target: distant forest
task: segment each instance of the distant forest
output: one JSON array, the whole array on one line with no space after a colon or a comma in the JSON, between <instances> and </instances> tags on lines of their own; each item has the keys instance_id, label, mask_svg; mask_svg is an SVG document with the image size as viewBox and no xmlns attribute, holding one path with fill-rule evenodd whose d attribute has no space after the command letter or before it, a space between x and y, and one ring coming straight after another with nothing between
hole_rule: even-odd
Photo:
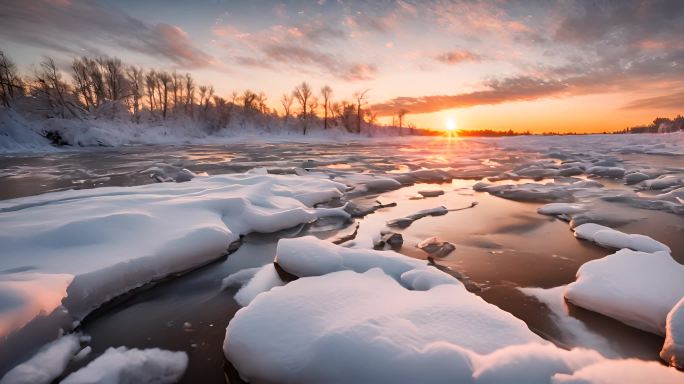
<instances>
[{"instance_id":1,"label":"distant forest","mask_svg":"<svg viewBox=\"0 0 684 384\"><path fill-rule=\"evenodd\" d=\"M673 119L658 117L649 125L632 127L626 129L626 133L667 133L680 131L684 131L684 116L679 115Z\"/></svg>"},{"instance_id":2,"label":"distant forest","mask_svg":"<svg viewBox=\"0 0 684 384\"><path fill-rule=\"evenodd\" d=\"M0 50L0 108L12 108L26 117L38 118L126 120L136 124L148 123L159 124L171 121L199 126L209 134L225 129L238 130L243 127L262 127L266 130L289 129L306 134L313 129L325 130L333 128L356 134L430 134L404 122L404 113L399 114L398 124L384 126L377 123L377 115L368 106L368 90L360 90L353 95L351 100L336 99L332 88L326 85L317 90L304 81L295 87L292 92L283 94L278 101L281 113L267 104L267 96L262 92L246 90L225 96L218 95L212 85L198 85L190 73L143 68L123 63L120 59L108 57L75 57L68 70L62 70L52 58L45 57L30 74L20 74L14 62Z\"/></svg>"}]
</instances>

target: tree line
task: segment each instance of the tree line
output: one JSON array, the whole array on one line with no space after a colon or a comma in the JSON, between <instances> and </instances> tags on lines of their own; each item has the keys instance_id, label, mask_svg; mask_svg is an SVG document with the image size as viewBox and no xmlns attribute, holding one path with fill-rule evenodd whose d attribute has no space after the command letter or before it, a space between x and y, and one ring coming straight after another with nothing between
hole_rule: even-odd
<instances>
[{"instance_id":1,"label":"tree line","mask_svg":"<svg viewBox=\"0 0 684 384\"><path fill-rule=\"evenodd\" d=\"M120 59L111 57L74 57L68 71L61 71L52 58L46 56L30 74L21 77L15 64L4 52L0 51L0 104L36 117L72 119L124 119L136 123L163 122L170 119L199 121L209 134L231 126L249 123L259 126L292 126L306 134L313 128L328 129L335 127L357 134L381 128L401 134L405 111L399 112L399 125L379 127L376 114L368 106L368 89L356 92L351 100L335 100L332 88L328 84L316 91L306 82L296 85L292 92L283 94L279 100L282 113L268 106L266 93L249 90L234 92L228 97L218 95L212 85L199 85L190 73L145 68L124 64Z\"/></svg>"},{"instance_id":2,"label":"tree line","mask_svg":"<svg viewBox=\"0 0 684 384\"><path fill-rule=\"evenodd\" d=\"M684 116L679 115L672 119L661 117L654 119L652 123L647 125L627 128L625 131L629 133L667 133L671 132L684 131Z\"/></svg>"}]
</instances>

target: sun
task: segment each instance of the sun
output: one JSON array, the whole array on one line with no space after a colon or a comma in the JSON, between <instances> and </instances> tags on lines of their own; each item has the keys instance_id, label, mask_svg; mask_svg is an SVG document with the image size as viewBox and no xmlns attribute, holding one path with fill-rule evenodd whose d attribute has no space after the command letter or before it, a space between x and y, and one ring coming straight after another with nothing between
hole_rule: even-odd
<instances>
[{"instance_id":1,"label":"sun","mask_svg":"<svg viewBox=\"0 0 684 384\"><path fill-rule=\"evenodd\" d=\"M449 117L446 121L446 130L450 132L454 131L456 128L456 122L453 117Z\"/></svg>"}]
</instances>

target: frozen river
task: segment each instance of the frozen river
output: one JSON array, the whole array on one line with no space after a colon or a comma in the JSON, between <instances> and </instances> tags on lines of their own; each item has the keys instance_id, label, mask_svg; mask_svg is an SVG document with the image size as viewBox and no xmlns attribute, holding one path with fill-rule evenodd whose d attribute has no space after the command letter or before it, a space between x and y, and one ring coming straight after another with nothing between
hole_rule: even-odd
<instances>
[{"instance_id":1,"label":"frozen river","mask_svg":"<svg viewBox=\"0 0 684 384\"><path fill-rule=\"evenodd\" d=\"M330 144L295 143L126 147L0 156L0 248L7 251L0 259L0 375L32 355L37 348L55 338L59 328L89 334L92 352L83 358L68 363L64 375L79 370L110 347L157 348L187 352L190 361L183 382L225 382L227 376L238 381L234 368L224 360L223 339L230 319L241 306L233 298L239 287L222 288L222 279L236 272L272 263L279 239L309 235L333 241L359 231L342 245L356 249L372 249L390 221L441 206L454 210L442 215L422 217L406 226L388 228L404 237L399 253L425 261L429 255L415 245L433 236L456 246L452 253L432 260L465 283L472 293L523 321L534 333L562 348L592 348L607 357L657 360L664 336L641 330L610 317L563 301L563 287L574 282L580 266L613 253L615 249L574 237L572 227L591 222L631 234L642 234L670 247L672 259L684 264L684 136L612 136L451 140L377 141ZM188 263L148 276L97 298L86 296L93 304L86 309L58 296L85 286L79 275L92 275L111 267L112 259L98 254L101 245L119 262L134 263L138 238L116 226L116 239L107 238L111 216L103 207L152 216L141 228L149 228L148 236L166 236L177 227L205 223L207 219L194 218L186 205L217 198L203 193L221 188L211 176L228 174L240 178L246 173L251 176L285 178L266 189L276 197L299 200L290 206L278 200L252 200L248 208L298 210L300 202L318 207L309 219L267 230L251 216L228 219L232 208L220 208L228 229L242 236L239 249L227 256L203 254L213 250L184 244L177 258L202 254L202 262ZM30 292L36 284L44 287L45 276L77 276L51 291L57 296L50 304ZM331 198L304 195L324 186L331 180L345 187ZM172 195L185 198L156 211L165 187L187 188ZM51 238L67 224L79 228L68 236L94 238L64 243ZM574 203L572 210L546 216L536 211L549 203ZM333 210L348 203L349 220ZM252 185L239 179L224 179L223 183ZM113 250L106 242L130 242ZM422 197L424 191L442 191L435 197ZM373 212L359 213L380 203L385 205ZM229 191L236 197L256 189ZM130 189L146 193L125 198ZM120 258L117 253L131 249L132 255ZM35 238L18 229L37 230ZM153 220L166 214L164 226ZM190 188L200 182L209 183L196 190ZM297 177L312 184L298 186ZM89 211L87 204L98 206L99 211Z\"/></svg>"}]
</instances>

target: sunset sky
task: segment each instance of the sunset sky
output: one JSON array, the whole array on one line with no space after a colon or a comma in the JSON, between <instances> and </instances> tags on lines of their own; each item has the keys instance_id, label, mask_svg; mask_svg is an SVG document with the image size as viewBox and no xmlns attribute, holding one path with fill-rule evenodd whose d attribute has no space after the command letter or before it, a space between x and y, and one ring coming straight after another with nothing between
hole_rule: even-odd
<instances>
[{"instance_id":1,"label":"sunset sky","mask_svg":"<svg viewBox=\"0 0 684 384\"><path fill-rule=\"evenodd\" d=\"M508 129L540 131L610 131L684 113L684 1L508 1L470 2L397 0L365 2L327 0L292 2L270 1L208 1L132 0L110 1L56 0L2 0L0 7L0 47L26 72L45 55L51 55L66 69L75 55L115 55L127 63L193 73L199 83L213 84L220 95L249 88L267 93L271 106L279 108L278 98L302 80L308 82L316 89L330 84L337 99L350 97L354 91L369 89L369 103L387 123L398 108L410 111L406 120L420 127L443 128L450 117L463 129Z\"/></svg>"}]
</instances>

